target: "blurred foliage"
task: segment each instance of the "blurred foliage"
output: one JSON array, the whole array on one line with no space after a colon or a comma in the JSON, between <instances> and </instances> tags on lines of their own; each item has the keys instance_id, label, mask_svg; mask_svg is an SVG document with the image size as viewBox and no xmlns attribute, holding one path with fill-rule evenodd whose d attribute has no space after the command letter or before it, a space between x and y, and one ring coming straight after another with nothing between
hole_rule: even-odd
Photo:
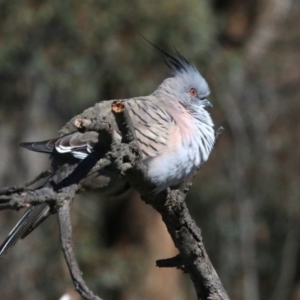
<instances>
[{"instance_id":1,"label":"blurred foliage","mask_svg":"<svg viewBox=\"0 0 300 300\"><path fill-rule=\"evenodd\" d=\"M156 1L144 3L137 1L84 1L34 1L2 1L1 7L0 52L0 76L14 84L19 81L18 97L22 103L26 92L26 83L22 83L22 78L29 74L38 76L54 94L51 98L51 103L58 112L69 116L95 102L107 97L121 97L149 92L157 85L150 78L163 79L163 73L154 70L158 63L153 57L154 51L145 49L146 42L138 34L144 35L153 42L163 47L175 45L179 49L184 49L187 43L190 47L189 56L205 57L201 53L207 52L213 40L213 32L214 28L209 21L209 6L204 3L200 4L196 1L191 1L188 5L180 1ZM149 65L155 61L154 67L149 72L145 72L145 63ZM12 89L14 104L16 100L15 88ZM68 104L62 102L72 101L72 105ZM10 103L9 99L5 100Z\"/></svg>"},{"instance_id":2,"label":"blurred foliage","mask_svg":"<svg viewBox=\"0 0 300 300\"><path fill-rule=\"evenodd\" d=\"M213 263L232 299L256 300L261 299L300 299L298 257L300 236L298 232L299 220L299 110L300 80L299 5L293 2L293 9L283 7L265 12L264 8L277 2L271 0L261 1L239 0L189 1L121 1L40 1L0 0L0 186L20 184L50 166L46 156L18 149L20 141L51 138L70 117L97 102L106 99L134 97L151 93L167 74L167 69L159 55L142 36L167 51L174 52L174 47L196 65L210 84L214 108L211 112L217 126L224 125L225 131L219 139L209 161L202 167L187 200L190 210L202 229L206 247ZM102 202L94 194L82 194L73 206L74 241L85 278L90 286L105 299L196 299L188 278L174 270L155 270L154 260L173 255L174 249L158 216L135 196ZM20 241L1 263L0 283L2 299L56 299L73 288L59 248L57 226L52 217L24 241ZM2 212L0 220L0 235L2 240L22 213ZM285 18L276 16L286 9Z\"/></svg>"}]
</instances>

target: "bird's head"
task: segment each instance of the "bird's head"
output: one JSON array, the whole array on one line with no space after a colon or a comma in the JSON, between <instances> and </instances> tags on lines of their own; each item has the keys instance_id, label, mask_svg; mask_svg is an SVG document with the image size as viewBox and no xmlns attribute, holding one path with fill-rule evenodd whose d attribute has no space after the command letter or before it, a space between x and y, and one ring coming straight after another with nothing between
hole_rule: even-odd
<instances>
[{"instance_id":1,"label":"bird's head","mask_svg":"<svg viewBox=\"0 0 300 300\"><path fill-rule=\"evenodd\" d=\"M164 80L162 84L160 85L159 90L165 90L170 95L174 97L186 107L193 110L201 107L203 108L212 107L212 104L206 99L210 93L210 89L205 79L200 74L195 66L191 64L178 52L176 56L172 56L167 53L161 49L157 48L162 54L170 70L170 77Z\"/></svg>"}]
</instances>

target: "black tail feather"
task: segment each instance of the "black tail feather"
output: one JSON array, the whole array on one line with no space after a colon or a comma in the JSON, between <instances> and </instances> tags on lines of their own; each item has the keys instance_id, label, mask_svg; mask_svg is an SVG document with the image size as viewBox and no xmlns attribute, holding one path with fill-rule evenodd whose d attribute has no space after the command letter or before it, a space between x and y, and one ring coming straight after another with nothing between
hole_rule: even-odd
<instances>
[{"instance_id":1,"label":"black tail feather","mask_svg":"<svg viewBox=\"0 0 300 300\"><path fill-rule=\"evenodd\" d=\"M29 150L37 152L49 153L53 153L57 139L51 139L49 140L37 142L29 142L21 143L20 146Z\"/></svg>"},{"instance_id":2,"label":"black tail feather","mask_svg":"<svg viewBox=\"0 0 300 300\"><path fill-rule=\"evenodd\" d=\"M44 203L39 205L30 207L25 213L21 219L13 229L0 247L0 258L3 258L6 253L15 245L18 240L24 238L31 232L44 220L50 215L50 208L48 204Z\"/></svg>"}]
</instances>

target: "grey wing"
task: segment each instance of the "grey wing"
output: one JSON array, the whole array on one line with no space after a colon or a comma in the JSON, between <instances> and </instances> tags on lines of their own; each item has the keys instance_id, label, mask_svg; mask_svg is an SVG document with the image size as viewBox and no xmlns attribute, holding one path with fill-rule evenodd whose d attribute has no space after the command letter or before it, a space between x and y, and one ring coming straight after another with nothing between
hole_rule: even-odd
<instances>
[{"instance_id":1,"label":"grey wing","mask_svg":"<svg viewBox=\"0 0 300 300\"><path fill-rule=\"evenodd\" d=\"M111 111L111 105L114 100L106 100L98 103L92 107L89 108L80 114L74 117L59 131L60 136L61 137L57 139L55 147L59 153L71 153L75 157L79 159L84 159L92 150L94 146L98 141L98 134L95 132L89 131L91 132L80 133L74 125L74 121L79 118L95 119L96 118L100 121L106 122L110 124L113 129L117 130L117 125L114 117Z\"/></svg>"},{"instance_id":2,"label":"grey wing","mask_svg":"<svg viewBox=\"0 0 300 300\"><path fill-rule=\"evenodd\" d=\"M173 124L173 120L171 116L165 110L154 103L150 101L139 101L134 99L125 103L128 105L129 111L135 130L138 142L142 152L145 159L155 157L159 155L163 151L167 148L168 144L169 135L170 129Z\"/></svg>"},{"instance_id":3,"label":"grey wing","mask_svg":"<svg viewBox=\"0 0 300 300\"><path fill-rule=\"evenodd\" d=\"M146 97L140 97L124 100L135 128L137 139L144 156L144 158L155 157L166 148L169 136L170 129L173 124L173 119L161 105L160 107L150 95ZM108 122L116 132L119 132L115 119L111 111L111 105L114 100L107 101L103 101L86 110L81 114L74 117L64 126L60 132L63 135L76 131L76 127L74 125L74 121L78 118L96 118L104 122ZM68 147L66 142L62 140L60 142L61 148L60 146L61 151L71 149L63 147ZM78 140L84 141L84 138L77 132ZM92 132L86 132L89 134L96 134ZM91 148L87 147L85 148L88 150Z\"/></svg>"},{"instance_id":4,"label":"grey wing","mask_svg":"<svg viewBox=\"0 0 300 300\"><path fill-rule=\"evenodd\" d=\"M82 159L83 159L90 153L91 153L94 146L98 141L98 134L95 132L90 131L90 132L81 133L77 131L59 138L56 140L55 145L55 149L58 153L65 154L63 153L68 153L72 154L75 158Z\"/></svg>"},{"instance_id":5,"label":"grey wing","mask_svg":"<svg viewBox=\"0 0 300 300\"><path fill-rule=\"evenodd\" d=\"M31 142L21 143L20 146L32 151L46 153L52 153L57 152L63 154L69 153L74 157L80 159L84 159L92 150L95 144L98 140L98 134L95 132L90 132L82 133L78 132L74 132L58 138L37 142Z\"/></svg>"}]
</instances>

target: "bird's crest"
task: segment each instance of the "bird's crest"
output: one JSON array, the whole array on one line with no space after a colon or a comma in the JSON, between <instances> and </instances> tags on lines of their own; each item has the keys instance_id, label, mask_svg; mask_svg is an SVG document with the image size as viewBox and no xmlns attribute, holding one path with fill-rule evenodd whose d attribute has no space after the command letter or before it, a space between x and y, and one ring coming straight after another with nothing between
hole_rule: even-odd
<instances>
[{"instance_id":1,"label":"bird's crest","mask_svg":"<svg viewBox=\"0 0 300 300\"><path fill-rule=\"evenodd\" d=\"M198 71L195 66L188 62L188 61L183 55L179 53L179 52L175 47L176 56L173 56L168 53L160 48L159 47L148 40L143 36L142 36L147 42L159 52L165 61L167 65L171 71L171 75L174 76L184 73L194 72L198 73Z\"/></svg>"},{"instance_id":2,"label":"bird's crest","mask_svg":"<svg viewBox=\"0 0 300 300\"><path fill-rule=\"evenodd\" d=\"M196 71L197 72L196 68L191 64L188 62L186 58L182 55L175 49L177 55L176 57L169 54L163 50L155 46L155 47L159 52L163 54L163 57L167 65L170 69L171 71L171 75L175 76L181 73L187 73L191 71L195 72Z\"/></svg>"}]
</instances>

